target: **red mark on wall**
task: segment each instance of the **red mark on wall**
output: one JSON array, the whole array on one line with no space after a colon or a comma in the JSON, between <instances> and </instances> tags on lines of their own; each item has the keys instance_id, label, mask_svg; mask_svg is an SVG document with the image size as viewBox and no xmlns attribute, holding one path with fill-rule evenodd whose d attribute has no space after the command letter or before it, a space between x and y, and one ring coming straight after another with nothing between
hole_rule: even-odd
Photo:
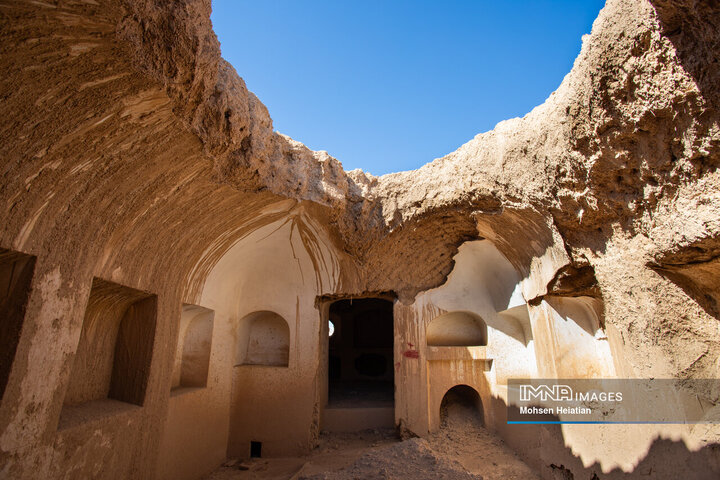
<instances>
[{"instance_id":1,"label":"red mark on wall","mask_svg":"<svg viewBox=\"0 0 720 480\"><path fill-rule=\"evenodd\" d=\"M415 347L414 346L414 344L409 342L407 342L407 345L411 348Z\"/></svg>"},{"instance_id":2,"label":"red mark on wall","mask_svg":"<svg viewBox=\"0 0 720 480\"><path fill-rule=\"evenodd\" d=\"M403 356L407 358L415 358L415 359L419 358L419 352L416 350L408 350L404 352L403 351Z\"/></svg>"}]
</instances>

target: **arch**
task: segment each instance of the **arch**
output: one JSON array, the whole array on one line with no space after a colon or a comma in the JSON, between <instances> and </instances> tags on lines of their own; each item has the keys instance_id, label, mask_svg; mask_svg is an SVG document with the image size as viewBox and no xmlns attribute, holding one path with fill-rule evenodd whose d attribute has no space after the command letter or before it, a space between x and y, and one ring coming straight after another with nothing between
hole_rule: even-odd
<instances>
[{"instance_id":1,"label":"arch","mask_svg":"<svg viewBox=\"0 0 720 480\"><path fill-rule=\"evenodd\" d=\"M480 396L476 389L466 384L458 384L447 390L444 395L440 404L440 417L441 425L446 425L454 420L467 423L468 421L483 424L483 408Z\"/></svg>"},{"instance_id":2,"label":"arch","mask_svg":"<svg viewBox=\"0 0 720 480\"><path fill-rule=\"evenodd\" d=\"M446 313L435 318L429 323L426 332L427 346L482 346L487 345L487 326L484 320L478 315L470 312L462 311L455 311Z\"/></svg>"},{"instance_id":3,"label":"arch","mask_svg":"<svg viewBox=\"0 0 720 480\"><path fill-rule=\"evenodd\" d=\"M604 305L602 300L592 297L583 296L577 297L566 297L546 295L541 304L551 322L552 327L551 348L555 374L562 378L613 378L616 374L615 365L609 341L604 329ZM540 344L539 348L550 348L546 345Z\"/></svg>"},{"instance_id":4,"label":"arch","mask_svg":"<svg viewBox=\"0 0 720 480\"><path fill-rule=\"evenodd\" d=\"M289 360L290 331L287 321L277 313L270 311L258 311L245 316L242 321L246 324L247 338L246 342L239 338L236 364L246 365L289 366Z\"/></svg>"}]
</instances>

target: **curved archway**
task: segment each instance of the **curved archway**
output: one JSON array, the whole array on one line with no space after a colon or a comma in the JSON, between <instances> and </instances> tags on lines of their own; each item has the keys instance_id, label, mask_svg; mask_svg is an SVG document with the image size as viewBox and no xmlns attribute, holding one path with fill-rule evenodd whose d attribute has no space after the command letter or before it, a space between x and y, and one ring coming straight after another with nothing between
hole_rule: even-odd
<instances>
[{"instance_id":1,"label":"curved archway","mask_svg":"<svg viewBox=\"0 0 720 480\"><path fill-rule=\"evenodd\" d=\"M455 311L446 313L435 318L429 323L426 332L427 346L482 346L487 345L487 326L484 320L478 315L470 312L462 311Z\"/></svg>"},{"instance_id":2,"label":"curved archway","mask_svg":"<svg viewBox=\"0 0 720 480\"><path fill-rule=\"evenodd\" d=\"M246 323L247 331L246 342L242 338L238 339L238 344L236 364L245 365L289 366L289 358L290 333L287 321L277 313L270 311L257 311L246 316L240 321Z\"/></svg>"},{"instance_id":3,"label":"curved archway","mask_svg":"<svg viewBox=\"0 0 720 480\"><path fill-rule=\"evenodd\" d=\"M442 399L440 407L440 421L441 427L466 426L474 424L479 425L483 425L483 408L479 393L474 388L464 384L451 387L445 394Z\"/></svg>"}]
</instances>

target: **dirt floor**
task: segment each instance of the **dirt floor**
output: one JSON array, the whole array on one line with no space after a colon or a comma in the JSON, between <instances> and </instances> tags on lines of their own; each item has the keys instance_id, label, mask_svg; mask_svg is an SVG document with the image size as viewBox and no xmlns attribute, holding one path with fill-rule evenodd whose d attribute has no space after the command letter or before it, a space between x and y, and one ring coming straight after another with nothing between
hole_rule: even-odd
<instances>
[{"instance_id":1,"label":"dirt floor","mask_svg":"<svg viewBox=\"0 0 720 480\"><path fill-rule=\"evenodd\" d=\"M319 447L306 457L240 460L232 460L206 478L208 480L243 480L256 479L279 480L361 480L400 479L429 480L441 479L454 480L471 480L475 479L494 480L530 480L539 478L500 438L483 428L473 409L463 405L452 405L445 409L442 430L425 439L415 438L400 442L394 430L372 430L354 433L322 433Z\"/></svg>"}]
</instances>

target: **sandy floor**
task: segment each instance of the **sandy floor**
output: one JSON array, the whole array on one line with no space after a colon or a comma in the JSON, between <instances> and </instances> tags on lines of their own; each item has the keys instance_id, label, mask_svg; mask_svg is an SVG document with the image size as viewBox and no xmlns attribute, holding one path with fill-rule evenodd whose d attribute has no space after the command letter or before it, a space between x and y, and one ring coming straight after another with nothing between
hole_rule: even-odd
<instances>
[{"instance_id":1,"label":"sandy floor","mask_svg":"<svg viewBox=\"0 0 720 480\"><path fill-rule=\"evenodd\" d=\"M480 425L473 413L462 406L451 406L440 431L426 439L416 438L401 442L392 431L373 430L349 434L322 434L319 447L306 457L262 459L229 462L206 478L210 480L243 480L256 479L279 480L348 480L399 479L432 480L438 479L457 480L483 479L488 480L530 480L540 478L508 448L499 437L489 432Z\"/></svg>"},{"instance_id":2,"label":"sandy floor","mask_svg":"<svg viewBox=\"0 0 720 480\"><path fill-rule=\"evenodd\" d=\"M437 455L457 461L469 472L481 475L484 480L534 480L539 478L499 437L482 427L472 412L462 405L451 406L451 407L440 431L430 436L427 440L430 447Z\"/></svg>"}]
</instances>

